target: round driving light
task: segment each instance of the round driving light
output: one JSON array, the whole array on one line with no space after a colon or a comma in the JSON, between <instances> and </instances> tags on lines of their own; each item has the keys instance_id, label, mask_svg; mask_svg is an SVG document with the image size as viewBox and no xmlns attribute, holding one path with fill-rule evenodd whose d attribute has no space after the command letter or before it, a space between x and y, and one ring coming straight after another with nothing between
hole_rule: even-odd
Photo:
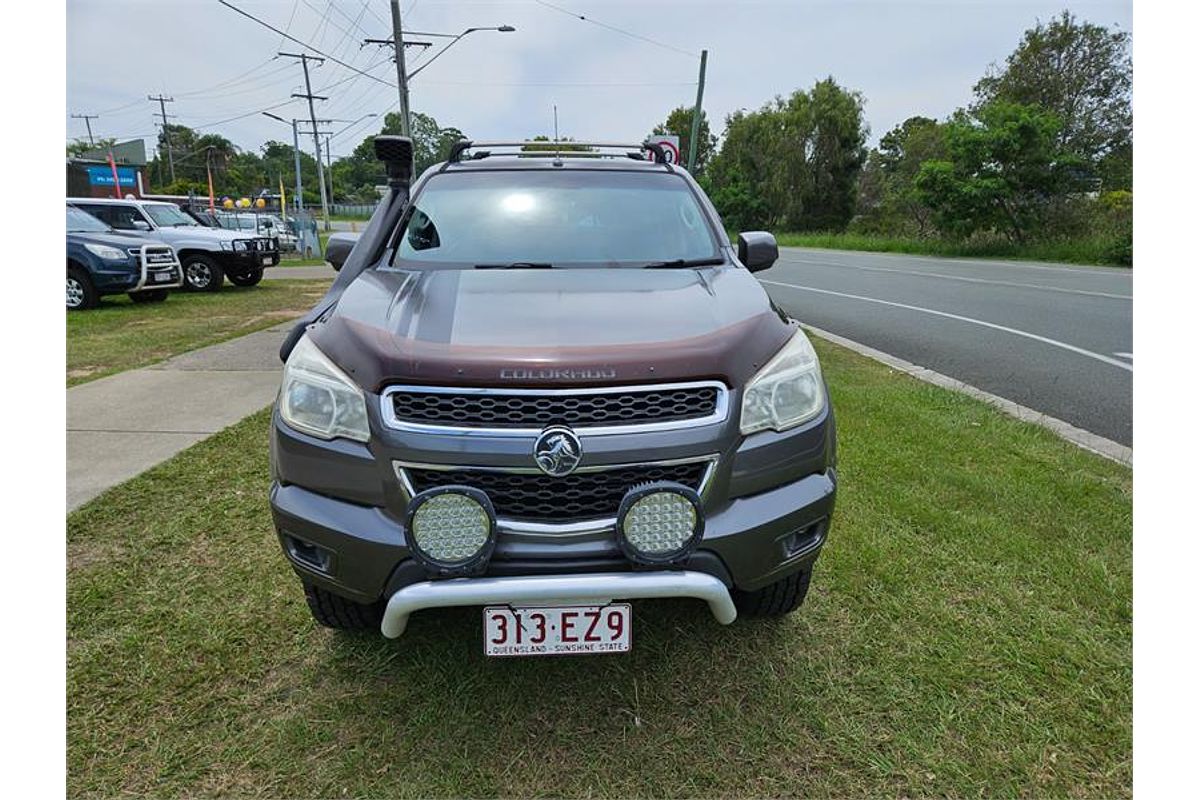
<instances>
[{"instance_id":1,"label":"round driving light","mask_svg":"<svg viewBox=\"0 0 1200 800\"><path fill-rule=\"evenodd\" d=\"M489 559L495 543L495 512L486 493L474 488L463 486L445 486L428 490L413 497L408 506L407 521L410 548L414 555L428 569L440 575L456 575L471 574L481 571Z\"/></svg>"},{"instance_id":2,"label":"round driving light","mask_svg":"<svg viewBox=\"0 0 1200 800\"><path fill-rule=\"evenodd\" d=\"M689 555L701 538L704 522L700 499L695 491L681 484L670 482L658 482L635 487L625 495L618 512L617 529L620 546L627 557L636 562L651 564L663 564L677 562Z\"/></svg>"}]
</instances>

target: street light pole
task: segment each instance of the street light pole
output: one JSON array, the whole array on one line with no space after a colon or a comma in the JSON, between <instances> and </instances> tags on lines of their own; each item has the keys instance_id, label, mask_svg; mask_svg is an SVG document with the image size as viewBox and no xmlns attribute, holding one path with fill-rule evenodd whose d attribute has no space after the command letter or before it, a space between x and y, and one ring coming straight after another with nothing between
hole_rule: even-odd
<instances>
[{"instance_id":1,"label":"street light pole","mask_svg":"<svg viewBox=\"0 0 1200 800\"><path fill-rule=\"evenodd\" d=\"M295 193L294 204L295 202L297 212L303 211L301 167L297 120L293 118L290 122L292 128L294 145ZM262 112L264 116L271 118L289 125L289 120L283 118L268 112Z\"/></svg>"},{"instance_id":2,"label":"street light pole","mask_svg":"<svg viewBox=\"0 0 1200 800\"><path fill-rule=\"evenodd\" d=\"M402 27L400 5L399 0L390 0L392 23L393 29L392 33L398 84L401 122L401 134L405 136L411 136L411 126L409 104L408 80L405 64L405 54L402 39Z\"/></svg>"}]
</instances>

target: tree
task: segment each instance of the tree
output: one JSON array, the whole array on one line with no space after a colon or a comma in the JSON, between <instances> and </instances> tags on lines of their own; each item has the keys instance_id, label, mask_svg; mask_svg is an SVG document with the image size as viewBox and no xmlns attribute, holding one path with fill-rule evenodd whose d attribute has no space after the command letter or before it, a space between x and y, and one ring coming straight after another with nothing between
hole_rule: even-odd
<instances>
[{"instance_id":1,"label":"tree","mask_svg":"<svg viewBox=\"0 0 1200 800\"><path fill-rule=\"evenodd\" d=\"M912 234L926 236L933 232L930 208L920 199L914 185L914 180L924 162L945 158L944 127L935 120L914 115L881 137L879 146L870 153L860 177L859 190L859 212L867 227L884 234Z\"/></svg>"},{"instance_id":2,"label":"tree","mask_svg":"<svg viewBox=\"0 0 1200 800\"><path fill-rule=\"evenodd\" d=\"M68 143L66 149L68 156L73 156L78 157L91 150L101 150L109 148L116 144L116 138L102 138L96 141L95 145L91 144L90 140L83 138L79 138Z\"/></svg>"},{"instance_id":3,"label":"tree","mask_svg":"<svg viewBox=\"0 0 1200 800\"><path fill-rule=\"evenodd\" d=\"M1083 188L1085 176L1078 158L1061 146L1061 122L1056 115L1039 108L997 101L977 109L973 115L960 111L945 126L946 159L924 161L913 182L917 197L931 209L940 230L963 239L979 231L999 231L1021 245L1041 231L1047 212L1055 202Z\"/></svg>"},{"instance_id":4,"label":"tree","mask_svg":"<svg viewBox=\"0 0 1200 800\"><path fill-rule=\"evenodd\" d=\"M399 113L390 113L385 116L383 125L378 133L366 136L349 156L339 159L333 166L335 186L340 186L339 194L353 195L365 202L374 196L374 186L386 183L386 176L383 165L374 157L374 136L381 134L397 135L401 133L401 121ZM430 166L446 159L453 144L467 136L456 127L442 128L432 116L413 111L412 116L411 135L413 142L415 174L419 175ZM370 187L370 196L364 196L364 189Z\"/></svg>"},{"instance_id":5,"label":"tree","mask_svg":"<svg viewBox=\"0 0 1200 800\"><path fill-rule=\"evenodd\" d=\"M1040 23L1026 31L1017 49L1009 56L1002 70L993 65L975 87L975 110L996 102L1034 106L1055 114L1061 123L1057 136L1058 145L1081 159L1094 174L1107 177L1105 189L1129 188L1132 131L1130 33L1078 21L1072 13L1064 11L1047 24ZM1111 180L1125 185L1107 185Z\"/></svg>"},{"instance_id":6,"label":"tree","mask_svg":"<svg viewBox=\"0 0 1200 800\"><path fill-rule=\"evenodd\" d=\"M854 214L858 176L866 157L865 142L867 131L863 116L862 94L842 88L831 77L816 83L810 91L797 90L786 100L780 97L754 112L739 111L727 116L724 142L708 168L714 203L737 227L762 227L781 226L793 230L843 230Z\"/></svg>"},{"instance_id":7,"label":"tree","mask_svg":"<svg viewBox=\"0 0 1200 800\"><path fill-rule=\"evenodd\" d=\"M694 107L680 106L671 111L664 122L660 123L654 127L651 135L674 135L680 138L680 155L685 167L690 149L691 133ZM706 113L702 109L700 119L700 125L696 158L696 163L690 171L696 175L702 174L705 166L709 161L717 145L717 137L712 135Z\"/></svg>"}]
</instances>

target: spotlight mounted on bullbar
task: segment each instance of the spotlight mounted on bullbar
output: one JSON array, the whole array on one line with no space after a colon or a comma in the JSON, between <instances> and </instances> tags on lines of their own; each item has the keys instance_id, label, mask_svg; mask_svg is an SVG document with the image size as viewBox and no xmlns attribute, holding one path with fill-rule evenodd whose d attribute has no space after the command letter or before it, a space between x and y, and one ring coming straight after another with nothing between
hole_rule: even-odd
<instances>
[{"instance_id":1,"label":"spotlight mounted on bullbar","mask_svg":"<svg viewBox=\"0 0 1200 800\"><path fill-rule=\"evenodd\" d=\"M702 537L704 522L702 505L698 494L691 488L675 482L664 481L638 485L626 493L619 507L616 526L618 542L625 556L635 563L660 566L682 562L695 548Z\"/></svg>"},{"instance_id":2,"label":"spotlight mounted on bullbar","mask_svg":"<svg viewBox=\"0 0 1200 800\"><path fill-rule=\"evenodd\" d=\"M445 577L453 577L479 574L484 570L495 547L495 512L491 501L483 491L468 486L449 485L426 490L413 497L408 505L406 523L410 552L431 573Z\"/></svg>"}]
</instances>

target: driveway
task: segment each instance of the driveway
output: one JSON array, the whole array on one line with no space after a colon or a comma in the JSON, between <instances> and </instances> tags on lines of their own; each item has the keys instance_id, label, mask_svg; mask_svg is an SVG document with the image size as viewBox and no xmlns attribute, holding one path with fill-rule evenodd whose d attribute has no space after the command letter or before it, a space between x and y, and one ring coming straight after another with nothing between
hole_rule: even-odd
<instances>
[{"instance_id":1,"label":"driveway","mask_svg":"<svg viewBox=\"0 0 1200 800\"><path fill-rule=\"evenodd\" d=\"M1131 270L1026 262L955 259L782 247L777 265L757 275L775 301L799 320L949 376L1127 446L1132 446L1132 275Z\"/></svg>"}]
</instances>

